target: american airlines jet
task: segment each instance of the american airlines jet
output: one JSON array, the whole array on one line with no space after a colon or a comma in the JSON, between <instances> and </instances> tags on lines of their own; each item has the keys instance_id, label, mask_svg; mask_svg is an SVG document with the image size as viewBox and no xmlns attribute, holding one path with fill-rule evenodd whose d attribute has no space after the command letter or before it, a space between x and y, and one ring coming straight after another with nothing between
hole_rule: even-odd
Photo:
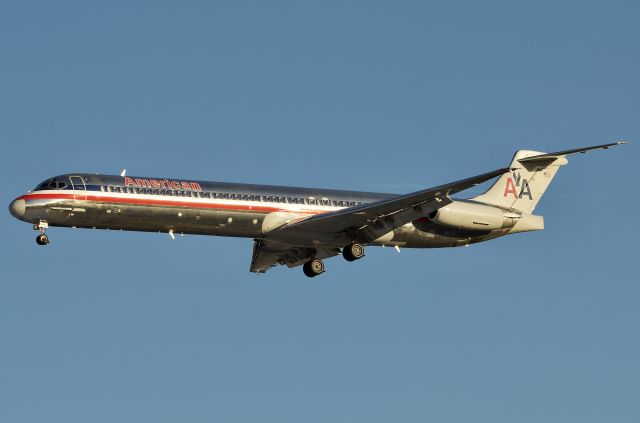
<instances>
[{"instance_id":1,"label":"american airlines jet","mask_svg":"<svg viewBox=\"0 0 640 423\"><path fill-rule=\"evenodd\" d=\"M544 229L543 217L533 214L534 209L560 167L568 163L566 156L623 144L618 142L551 153L522 150L516 152L510 166L466 179L403 195L276 186L256 185L128 176L74 173L57 176L40 183L35 189L15 199L9 206L11 214L18 219L31 223L39 233L35 241L41 246L50 243L45 231L50 226L156 232L163 232L174 238L176 234L196 234L253 238L250 272L263 273L275 265L302 266L306 276L313 277L325 272L323 260L340 254L348 261L360 260L365 254L364 245L415 248L431 248L464 246L510 234ZM485 193L470 199L451 199L451 195L497 177L496 181Z\"/></svg>"}]
</instances>

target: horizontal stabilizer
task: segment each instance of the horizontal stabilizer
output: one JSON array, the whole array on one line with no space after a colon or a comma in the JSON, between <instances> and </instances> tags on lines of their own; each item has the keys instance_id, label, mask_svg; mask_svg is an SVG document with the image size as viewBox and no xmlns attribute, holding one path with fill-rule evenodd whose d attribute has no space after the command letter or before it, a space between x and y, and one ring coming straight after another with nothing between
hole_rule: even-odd
<instances>
[{"instance_id":1,"label":"horizontal stabilizer","mask_svg":"<svg viewBox=\"0 0 640 423\"><path fill-rule=\"evenodd\" d=\"M542 162L564 157L570 155L580 153L584 154L588 151L599 149L607 149L613 146L621 145L628 143L624 141L620 141L618 142L595 146L579 148L575 149L567 150L551 153L547 153L528 157L517 160L521 163L527 163Z\"/></svg>"}]
</instances>

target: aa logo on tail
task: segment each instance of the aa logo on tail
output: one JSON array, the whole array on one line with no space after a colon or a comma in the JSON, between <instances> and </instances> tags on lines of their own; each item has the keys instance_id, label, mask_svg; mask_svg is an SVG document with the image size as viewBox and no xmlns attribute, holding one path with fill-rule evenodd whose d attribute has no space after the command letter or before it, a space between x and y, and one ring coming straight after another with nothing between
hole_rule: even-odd
<instances>
[{"instance_id":1,"label":"aa logo on tail","mask_svg":"<svg viewBox=\"0 0 640 423\"><path fill-rule=\"evenodd\" d=\"M504 193L504 197L507 197L511 194L515 198L520 199L526 196L532 201L532 197L529 185L527 179L521 178L521 175L517 172L513 172L513 177L507 177Z\"/></svg>"}]
</instances>

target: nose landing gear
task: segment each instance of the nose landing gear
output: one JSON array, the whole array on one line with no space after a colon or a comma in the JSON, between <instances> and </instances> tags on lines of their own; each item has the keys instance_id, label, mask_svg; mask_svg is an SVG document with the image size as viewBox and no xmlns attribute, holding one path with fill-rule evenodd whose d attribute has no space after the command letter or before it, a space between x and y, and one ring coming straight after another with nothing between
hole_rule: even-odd
<instances>
[{"instance_id":1,"label":"nose landing gear","mask_svg":"<svg viewBox=\"0 0 640 423\"><path fill-rule=\"evenodd\" d=\"M34 225L34 230L39 230L41 234L36 237L36 243L39 245L46 245L50 242L48 237L45 232L49 225L45 222L39 222L38 224Z\"/></svg>"},{"instance_id":2,"label":"nose landing gear","mask_svg":"<svg viewBox=\"0 0 640 423\"><path fill-rule=\"evenodd\" d=\"M43 234L38 235L36 238L36 243L39 245L46 245L50 242L46 234L43 233Z\"/></svg>"}]
</instances>

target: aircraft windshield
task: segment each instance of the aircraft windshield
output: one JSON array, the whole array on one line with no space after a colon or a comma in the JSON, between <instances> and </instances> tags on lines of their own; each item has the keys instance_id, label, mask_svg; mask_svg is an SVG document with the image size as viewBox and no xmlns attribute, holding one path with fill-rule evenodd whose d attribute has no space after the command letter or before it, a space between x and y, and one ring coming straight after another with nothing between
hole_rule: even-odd
<instances>
[{"instance_id":1,"label":"aircraft windshield","mask_svg":"<svg viewBox=\"0 0 640 423\"><path fill-rule=\"evenodd\" d=\"M63 189L68 185L60 180L59 180L55 178L51 178L51 179L46 180L38 185L35 189L36 191L39 190L46 190Z\"/></svg>"}]
</instances>

